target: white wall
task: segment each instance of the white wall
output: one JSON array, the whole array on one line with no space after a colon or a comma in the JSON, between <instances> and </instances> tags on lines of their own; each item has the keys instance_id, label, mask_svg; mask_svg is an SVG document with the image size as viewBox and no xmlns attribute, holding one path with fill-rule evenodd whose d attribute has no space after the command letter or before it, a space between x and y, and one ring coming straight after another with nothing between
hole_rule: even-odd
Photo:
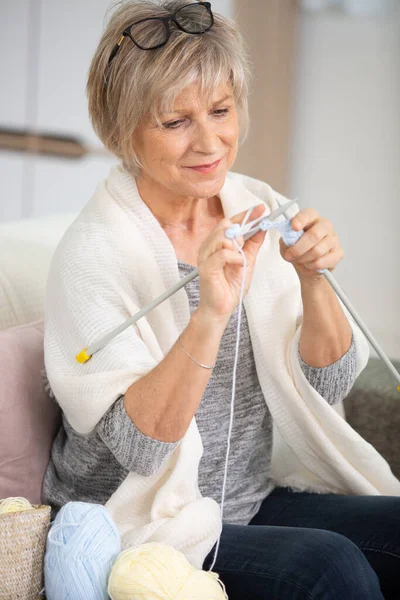
<instances>
[{"instance_id":1,"label":"white wall","mask_svg":"<svg viewBox=\"0 0 400 600\"><path fill-rule=\"evenodd\" d=\"M315 207L323 215L332 219L347 254L334 274L355 307L391 358L400 359L400 237L398 233L400 221L400 4L389 19L352 18L332 12L313 15L303 13L299 22L297 79L294 93L293 138L291 161L290 191L293 196L298 196L303 207Z\"/></svg>"},{"instance_id":2,"label":"white wall","mask_svg":"<svg viewBox=\"0 0 400 600\"><path fill-rule=\"evenodd\" d=\"M30 127L37 126L38 130L76 135L85 143L96 146L100 144L91 127L87 113L85 86L90 61L102 32L106 10L112 3L108 0L19 0L0 1L0 79L1 83L0 106L0 123L5 126ZM98 181L107 176L110 166L116 162L115 158L90 156L76 161L57 158L36 157L0 151L0 222L29 217L79 211L91 196ZM213 9L228 16L232 16L232 0L213 0ZM33 86L28 85L31 64L34 70ZM33 47L29 46L31 32L38 32L38 37L33 39ZM37 86L37 110L35 106L35 86Z\"/></svg>"},{"instance_id":3,"label":"white wall","mask_svg":"<svg viewBox=\"0 0 400 600\"><path fill-rule=\"evenodd\" d=\"M99 142L93 132L88 119L85 92L85 81L90 59L102 30L103 16L110 0L95 0L82 2L75 0L66 3L59 0L18 0L0 3L0 54L3 58L0 65L0 78L3 83L0 104L0 122L7 126L34 127L47 132L61 132L78 136L83 142L99 146ZM75 160L30 156L14 153L0 153L0 221L68 212L78 211L91 196L97 181L106 176L115 159L92 157ZM38 35L30 37L33 29Z\"/></svg>"}]
</instances>

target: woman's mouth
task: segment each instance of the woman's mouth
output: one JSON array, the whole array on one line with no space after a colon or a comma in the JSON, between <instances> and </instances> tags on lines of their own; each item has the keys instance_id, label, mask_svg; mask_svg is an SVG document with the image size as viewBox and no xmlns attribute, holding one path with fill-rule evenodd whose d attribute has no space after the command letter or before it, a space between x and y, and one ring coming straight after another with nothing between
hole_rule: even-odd
<instances>
[{"instance_id":1,"label":"woman's mouth","mask_svg":"<svg viewBox=\"0 0 400 600\"><path fill-rule=\"evenodd\" d=\"M208 173L214 171L218 166L222 159L219 159L219 160L207 165L201 165L188 167L184 167L203 173Z\"/></svg>"}]
</instances>

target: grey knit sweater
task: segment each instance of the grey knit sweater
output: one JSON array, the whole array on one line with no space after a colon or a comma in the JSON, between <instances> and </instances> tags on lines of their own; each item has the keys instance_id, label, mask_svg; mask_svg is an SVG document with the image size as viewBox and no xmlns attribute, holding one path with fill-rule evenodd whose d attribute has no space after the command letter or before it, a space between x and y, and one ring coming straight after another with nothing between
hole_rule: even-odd
<instances>
[{"instance_id":1,"label":"grey knit sweater","mask_svg":"<svg viewBox=\"0 0 400 600\"><path fill-rule=\"evenodd\" d=\"M131 471L147 476L154 474L180 442L165 442L149 438L137 428L125 411L122 395L102 418L93 432L85 436L75 433L65 417L53 444L50 461L45 474L43 486L43 501L54 507L53 514L67 501L78 500L104 504ZM258 380L246 316L243 307L240 346L240 358L237 371L235 405L223 515L223 523L247 524L257 512L262 501L274 488L269 476L272 445L272 420ZM238 308L233 313L222 337L215 367L195 416L204 449L199 468L199 487L203 496L210 496L221 504L221 498L231 406L232 375L237 327ZM310 383L328 403L333 404L343 399L354 383L356 368L356 356L354 339L346 354L333 364L323 368L310 367L299 357L303 372ZM191 314L199 303L199 279L195 278L186 287ZM178 261L180 276L184 277L193 269L191 265Z\"/></svg>"}]
</instances>

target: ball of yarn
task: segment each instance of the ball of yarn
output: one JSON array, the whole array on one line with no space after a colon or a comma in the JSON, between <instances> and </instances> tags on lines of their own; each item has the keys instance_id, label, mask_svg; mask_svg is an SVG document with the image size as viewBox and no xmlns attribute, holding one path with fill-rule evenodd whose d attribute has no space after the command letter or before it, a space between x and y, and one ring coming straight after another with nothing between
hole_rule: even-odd
<instances>
[{"instance_id":1,"label":"ball of yarn","mask_svg":"<svg viewBox=\"0 0 400 600\"><path fill-rule=\"evenodd\" d=\"M0 514L25 511L34 508L28 500L22 497L9 497L0 501Z\"/></svg>"},{"instance_id":2,"label":"ball of yarn","mask_svg":"<svg viewBox=\"0 0 400 600\"><path fill-rule=\"evenodd\" d=\"M108 593L113 600L224 600L228 598L225 591L225 586L219 579L216 573L201 570L194 568L183 554L171 546L160 543L146 543L139 546L127 549L120 554L113 565L108 582Z\"/></svg>"},{"instance_id":3,"label":"ball of yarn","mask_svg":"<svg viewBox=\"0 0 400 600\"><path fill-rule=\"evenodd\" d=\"M69 502L61 508L48 534L44 564L45 584L45 592L47 600L109 600L107 592L107 583L113 562L121 550L120 536L106 508L102 505L80 502Z\"/></svg>"}]
</instances>

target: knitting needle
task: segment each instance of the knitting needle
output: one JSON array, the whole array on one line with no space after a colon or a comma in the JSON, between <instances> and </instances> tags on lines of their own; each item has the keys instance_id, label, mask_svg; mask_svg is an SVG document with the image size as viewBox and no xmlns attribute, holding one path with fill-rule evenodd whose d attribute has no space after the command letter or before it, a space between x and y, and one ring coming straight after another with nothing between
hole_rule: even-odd
<instances>
[{"instance_id":1,"label":"knitting needle","mask_svg":"<svg viewBox=\"0 0 400 600\"><path fill-rule=\"evenodd\" d=\"M157 297L146 306L109 333L80 352L76 357L77 362L81 364L86 362L99 350L108 344L111 340L148 313L175 293L200 274L196 267L192 272L180 281ZM298 199L294 199L289 201L268 215L268 220L274 220L284 213L287 209L295 203ZM242 236L246 240L260 230L259 223L266 217L264 215L250 223L252 228ZM256 227L252 226L257 223Z\"/></svg>"},{"instance_id":2,"label":"knitting needle","mask_svg":"<svg viewBox=\"0 0 400 600\"><path fill-rule=\"evenodd\" d=\"M399 384L397 388L400 392L400 375L380 345L356 311L342 289L334 278L332 274L328 269L324 269L322 272L325 277L338 296L362 331L367 339L393 375ZM286 208L284 214L286 218L289 218L286 213Z\"/></svg>"},{"instance_id":3,"label":"knitting needle","mask_svg":"<svg viewBox=\"0 0 400 600\"><path fill-rule=\"evenodd\" d=\"M81 364L87 362L91 357L94 354L120 333L132 324L136 322L157 306L167 299L192 280L199 275L197 268L179 282L167 290L134 315L112 331L104 336L99 340L83 350L76 356L76 360ZM400 392L400 375L380 345L369 330L348 299L345 294L328 269L324 269L322 272L325 277L364 334L367 339L399 383L398 388ZM274 220L282 214L287 218L291 218L286 213L287 209L297 201L297 199L293 199L281 206L275 211L268 216L268 220ZM261 229L259 225L266 216L263 215L249 224L250 228L243 236L245 241Z\"/></svg>"},{"instance_id":4,"label":"knitting needle","mask_svg":"<svg viewBox=\"0 0 400 600\"><path fill-rule=\"evenodd\" d=\"M387 366L391 372L400 384L400 375L378 342L374 337L360 317L357 313L347 297L334 278L329 270L324 270L324 275L338 296L349 311L353 318L357 323L360 328L371 345ZM398 385L398 391L400 391L400 385Z\"/></svg>"}]
</instances>

